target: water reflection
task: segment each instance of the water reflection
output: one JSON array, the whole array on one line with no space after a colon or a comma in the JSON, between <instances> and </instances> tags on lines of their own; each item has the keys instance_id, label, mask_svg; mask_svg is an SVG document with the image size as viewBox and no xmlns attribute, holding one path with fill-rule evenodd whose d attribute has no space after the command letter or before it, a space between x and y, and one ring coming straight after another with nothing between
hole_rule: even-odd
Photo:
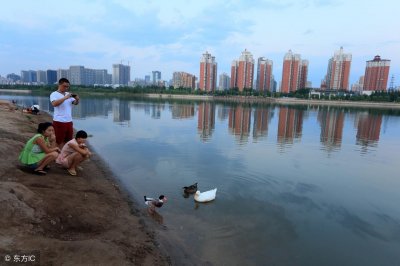
<instances>
[{"instance_id":1,"label":"water reflection","mask_svg":"<svg viewBox=\"0 0 400 266\"><path fill-rule=\"evenodd\" d=\"M279 115L278 130L277 139L278 143L283 144L292 144L295 139L300 139L302 134L303 120L303 110L300 110L287 107L281 107L279 111Z\"/></svg>"},{"instance_id":2,"label":"water reflection","mask_svg":"<svg viewBox=\"0 0 400 266\"><path fill-rule=\"evenodd\" d=\"M87 117L96 117L98 116L107 117L109 113L113 111L113 105L118 103L115 100L94 98L89 101L84 100L80 101L80 105L74 106L72 114L74 118L77 118L84 119ZM47 97L45 101L49 103L49 99ZM53 107L51 105L51 111L53 111ZM113 115L118 116L118 113Z\"/></svg>"},{"instance_id":3,"label":"water reflection","mask_svg":"<svg viewBox=\"0 0 400 266\"><path fill-rule=\"evenodd\" d=\"M253 134L253 139L257 140L258 139L264 137L266 137L268 133L268 125L271 120L273 116L273 110L268 108L257 108L254 112Z\"/></svg>"},{"instance_id":4,"label":"water reflection","mask_svg":"<svg viewBox=\"0 0 400 266\"><path fill-rule=\"evenodd\" d=\"M172 114L172 118L175 119L182 119L193 118L195 114L195 108L193 104L183 104L173 103L170 108Z\"/></svg>"},{"instance_id":5,"label":"water reflection","mask_svg":"<svg viewBox=\"0 0 400 266\"><path fill-rule=\"evenodd\" d=\"M318 120L320 124L321 130L320 136L320 140L324 147L327 151L331 151L338 150L341 146L343 131L345 113L341 110L336 108L332 109L328 107L329 108L321 108L318 112Z\"/></svg>"},{"instance_id":6,"label":"water reflection","mask_svg":"<svg viewBox=\"0 0 400 266\"><path fill-rule=\"evenodd\" d=\"M124 126L130 126L131 118L131 110L140 111L154 119L160 119L163 112L168 109L173 119L191 119L197 117L197 130L201 140L206 141L212 139L215 128L216 115L220 121L228 120L228 132L233 135L239 144L248 143L250 137L255 141L267 138L269 129L274 122L277 129L276 142L282 146L291 145L296 141L300 141L303 135L303 121L308 118L309 113L317 113L315 122L319 123L321 149L328 152L341 150L345 120L352 120L356 130L355 134L356 145L360 146L363 153L369 152L368 147L376 147L379 142L383 120L388 121L390 116L399 115L396 111L384 110L380 112L376 110L367 110L361 111L356 109L332 107L292 107L257 106L253 107L247 104L239 104L225 105L212 102L196 102L190 103L168 102L132 101L115 98L83 98L80 104L73 108L73 115L75 119L85 119L89 117L107 117L111 115L114 123ZM30 106L34 104L39 104L42 110L52 112L53 108L50 104L48 97L36 96L14 96L0 95L3 98L16 100L20 106ZM279 118L274 121L274 113L277 109Z\"/></svg>"},{"instance_id":7,"label":"water reflection","mask_svg":"<svg viewBox=\"0 0 400 266\"><path fill-rule=\"evenodd\" d=\"M229 113L230 108L227 106L223 105L219 105L218 107L217 114L218 118L220 121L224 121L224 120L228 119Z\"/></svg>"},{"instance_id":8,"label":"water reflection","mask_svg":"<svg viewBox=\"0 0 400 266\"><path fill-rule=\"evenodd\" d=\"M379 140L381 130L382 120L382 115L376 114L369 114L365 112L361 112L357 114L356 122L357 120L357 132L356 139L358 144L364 147L372 146L376 146Z\"/></svg>"},{"instance_id":9,"label":"water reflection","mask_svg":"<svg viewBox=\"0 0 400 266\"><path fill-rule=\"evenodd\" d=\"M166 105L160 104L153 104L155 105L150 105L150 112L151 118L156 119L160 119L161 117L161 112L164 110L165 106ZM142 106L143 108L143 105Z\"/></svg>"},{"instance_id":10,"label":"water reflection","mask_svg":"<svg viewBox=\"0 0 400 266\"><path fill-rule=\"evenodd\" d=\"M202 140L206 140L210 138L215 127L215 103L207 102L202 102L204 103L199 103L198 108L198 131Z\"/></svg>"},{"instance_id":11,"label":"water reflection","mask_svg":"<svg viewBox=\"0 0 400 266\"><path fill-rule=\"evenodd\" d=\"M161 225L165 224L164 223L164 219L163 216L156 211L152 212L148 212L148 215L156 222Z\"/></svg>"},{"instance_id":12,"label":"water reflection","mask_svg":"<svg viewBox=\"0 0 400 266\"><path fill-rule=\"evenodd\" d=\"M398 208L400 183L395 160L398 156L399 114L382 111L358 110L349 108L261 106L207 102L185 102L95 98L83 100L74 110L76 126L86 129L93 135L89 141L99 154L103 155L126 189L140 201L143 193L164 193L170 196L170 203L155 216L149 216L162 230L183 242L191 252L217 265L397 265L400 259L400 219ZM200 190L218 187L218 198L210 204L196 204L191 196L182 195L182 186L198 182ZM48 98L22 97L17 100L28 105L38 100L42 108L49 107ZM270 149L277 144L281 147L292 146L287 150ZM360 147L365 147L363 155L357 151Z\"/></svg>"},{"instance_id":13,"label":"water reflection","mask_svg":"<svg viewBox=\"0 0 400 266\"><path fill-rule=\"evenodd\" d=\"M128 126L131 119L130 118L130 112L129 103L125 101L120 101L116 99L114 99L112 103L113 109L113 122L118 123L123 125L127 124Z\"/></svg>"},{"instance_id":14,"label":"water reflection","mask_svg":"<svg viewBox=\"0 0 400 266\"><path fill-rule=\"evenodd\" d=\"M237 137L237 139L240 143L244 143L248 141L248 138L250 134L251 112L251 107L247 106L238 105L230 108L228 117L229 121L229 132Z\"/></svg>"}]
</instances>

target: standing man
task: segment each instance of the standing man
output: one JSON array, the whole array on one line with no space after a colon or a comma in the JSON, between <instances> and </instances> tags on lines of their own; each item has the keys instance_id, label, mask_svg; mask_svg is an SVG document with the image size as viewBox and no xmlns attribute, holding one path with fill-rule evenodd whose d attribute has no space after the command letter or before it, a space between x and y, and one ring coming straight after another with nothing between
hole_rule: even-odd
<instances>
[{"instance_id":1,"label":"standing man","mask_svg":"<svg viewBox=\"0 0 400 266\"><path fill-rule=\"evenodd\" d=\"M54 108L53 121L53 126L55 131L56 139L56 143L61 150L65 143L73 138L73 133L72 110L72 105L77 105L79 102L79 96L68 92L70 85L69 81L65 78L61 78L58 83L58 87L57 91L52 92L50 96L50 102Z\"/></svg>"}]
</instances>

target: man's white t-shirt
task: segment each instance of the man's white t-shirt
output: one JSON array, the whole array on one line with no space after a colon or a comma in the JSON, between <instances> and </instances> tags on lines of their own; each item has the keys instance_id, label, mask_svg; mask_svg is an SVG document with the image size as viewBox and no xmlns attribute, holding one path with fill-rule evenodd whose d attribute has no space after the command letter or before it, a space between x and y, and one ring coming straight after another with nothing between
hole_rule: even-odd
<instances>
[{"instance_id":1,"label":"man's white t-shirt","mask_svg":"<svg viewBox=\"0 0 400 266\"><path fill-rule=\"evenodd\" d=\"M64 122L72 122L72 103L75 99L71 97L71 98L66 99L63 103L58 106L54 107L53 120L53 121ZM50 98L50 102L63 98L64 96L63 94L57 91L51 93Z\"/></svg>"}]
</instances>

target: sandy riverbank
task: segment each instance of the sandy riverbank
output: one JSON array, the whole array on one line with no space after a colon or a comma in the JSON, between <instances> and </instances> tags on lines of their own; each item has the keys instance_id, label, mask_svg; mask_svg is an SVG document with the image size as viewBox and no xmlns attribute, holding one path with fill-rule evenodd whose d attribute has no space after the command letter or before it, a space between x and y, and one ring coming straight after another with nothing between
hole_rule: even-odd
<instances>
[{"instance_id":1,"label":"sandy riverbank","mask_svg":"<svg viewBox=\"0 0 400 266\"><path fill-rule=\"evenodd\" d=\"M30 93L29 94L33 92L31 90L13 89L1 89L0 92L6 92L19 93L26 94Z\"/></svg>"},{"instance_id":2,"label":"sandy riverbank","mask_svg":"<svg viewBox=\"0 0 400 266\"><path fill-rule=\"evenodd\" d=\"M111 172L104 165L100 158L94 155L90 161L83 164L84 170L79 172L77 177L68 176L65 170L53 165L46 176L38 176L19 166L17 159L20 151L27 140L35 134L37 123L52 120L47 114L37 115L24 114L8 102L0 101L0 171L0 265L4 264L4 254L14 255L19 250L28 254L33 252L40 253L40 265L171 265L174 260L169 257L156 238L155 232L149 226L142 207L128 201L127 196L115 182Z\"/></svg>"}]
</instances>

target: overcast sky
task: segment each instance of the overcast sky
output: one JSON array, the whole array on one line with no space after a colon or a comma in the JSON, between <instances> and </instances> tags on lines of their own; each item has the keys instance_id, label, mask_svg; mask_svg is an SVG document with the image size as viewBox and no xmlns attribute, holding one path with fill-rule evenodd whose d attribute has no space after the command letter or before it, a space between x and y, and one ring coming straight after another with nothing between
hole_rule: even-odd
<instances>
[{"instance_id":1,"label":"overcast sky","mask_svg":"<svg viewBox=\"0 0 400 266\"><path fill-rule=\"evenodd\" d=\"M170 80L174 71L186 71L199 77L199 60L204 52L208 51L215 57L218 64L218 75L224 72L230 74L231 61L238 59L244 49L250 50L255 60L262 56L273 60L273 72L279 85L281 80L283 56L290 49L309 61L309 79L314 87L318 87L326 72L329 58L343 45L344 52L353 54L350 79L353 84L365 71L365 62L378 54L382 58L391 60L391 72L395 77L395 85L400 85L400 0L367 1L363 0L281 0L274 1L230 0L116 0L92 1L2 0L0 4L0 75L4 76L10 73L20 74L20 70L39 70L67 68L71 65L82 65L87 68L106 69L111 73L113 63L131 64L131 79L138 77L143 78L154 70L161 70L163 79Z\"/></svg>"}]
</instances>

